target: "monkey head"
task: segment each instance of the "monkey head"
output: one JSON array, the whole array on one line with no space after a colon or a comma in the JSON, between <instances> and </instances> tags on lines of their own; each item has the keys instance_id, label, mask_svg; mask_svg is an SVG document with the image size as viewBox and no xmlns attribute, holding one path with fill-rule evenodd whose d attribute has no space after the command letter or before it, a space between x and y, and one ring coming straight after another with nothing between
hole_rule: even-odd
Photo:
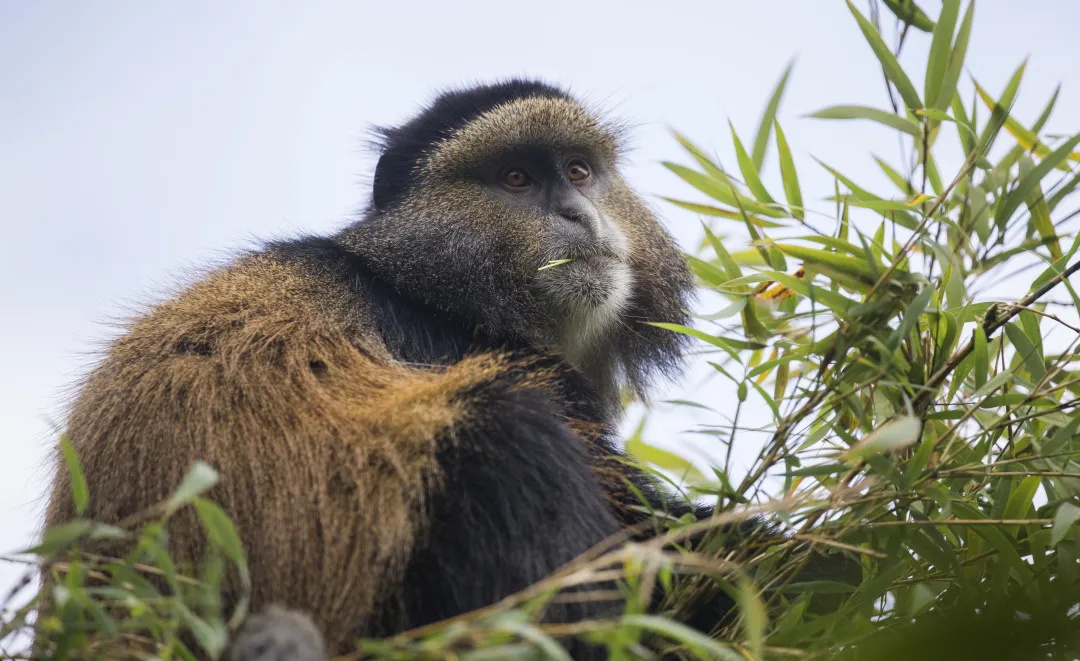
<instances>
[{"instance_id":1,"label":"monkey head","mask_svg":"<svg viewBox=\"0 0 1080 661\"><path fill-rule=\"evenodd\" d=\"M558 354L589 376L601 392L613 397L620 379L641 391L653 372L675 366L683 345L680 336L641 322L685 322L691 278L673 241L644 202L628 186L619 173L623 131L559 89L533 81L513 80L444 94L406 124L381 130L381 154L375 173L371 207L360 221L342 233L342 241L364 256L373 269L399 291L471 322L488 336Z\"/></svg>"}]
</instances>

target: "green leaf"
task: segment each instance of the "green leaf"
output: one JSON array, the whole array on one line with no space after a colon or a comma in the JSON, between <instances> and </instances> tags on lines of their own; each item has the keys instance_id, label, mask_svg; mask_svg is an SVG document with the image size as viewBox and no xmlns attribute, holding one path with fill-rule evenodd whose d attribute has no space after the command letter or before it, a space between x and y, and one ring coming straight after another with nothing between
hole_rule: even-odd
<instances>
[{"instance_id":1,"label":"green leaf","mask_svg":"<svg viewBox=\"0 0 1080 661\"><path fill-rule=\"evenodd\" d=\"M905 117L901 117L892 113L875 108L853 105L839 105L825 108L810 114L809 117L827 119L865 119L874 121L909 134L917 139L921 134L921 129L917 123Z\"/></svg>"},{"instance_id":2,"label":"green leaf","mask_svg":"<svg viewBox=\"0 0 1080 661\"><path fill-rule=\"evenodd\" d=\"M649 325L684 334L694 337L723 350L734 360L741 363L742 361L736 351L722 338L710 335L699 330L677 324L654 322L647 322Z\"/></svg>"},{"instance_id":3,"label":"green leaf","mask_svg":"<svg viewBox=\"0 0 1080 661\"><path fill-rule=\"evenodd\" d=\"M971 121L967 118L960 95L954 93L952 104L952 110L957 128L957 134L965 155L969 155L975 152L977 136Z\"/></svg>"},{"instance_id":4,"label":"green leaf","mask_svg":"<svg viewBox=\"0 0 1080 661\"><path fill-rule=\"evenodd\" d=\"M1032 132L1036 134L1042 130L1052 113L1059 95L1061 88L1060 82L1055 88L1050 100L1032 127Z\"/></svg>"},{"instance_id":5,"label":"green leaf","mask_svg":"<svg viewBox=\"0 0 1080 661\"><path fill-rule=\"evenodd\" d=\"M703 193L723 203L733 207L737 207L734 192L730 186L715 178L678 164L665 161L663 165L686 182Z\"/></svg>"},{"instance_id":6,"label":"green leaf","mask_svg":"<svg viewBox=\"0 0 1080 661\"><path fill-rule=\"evenodd\" d=\"M1061 247L1050 214L1050 210L1040 184L1037 183L1030 196L1024 201L1029 211L1029 222L1045 243L1053 260L1061 257ZM1033 169L1034 165L1029 157L1025 156L1020 159L1020 172L1021 178Z\"/></svg>"},{"instance_id":7,"label":"green leaf","mask_svg":"<svg viewBox=\"0 0 1080 661\"><path fill-rule=\"evenodd\" d=\"M825 288L816 286L806 281L781 272L765 270L759 273L742 277L729 282L727 286L731 287L767 281L774 281L812 300L816 300L827 307L835 314L842 318L846 318L848 310L854 305L853 301L840 294Z\"/></svg>"},{"instance_id":8,"label":"green leaf","mask_svg":"<svg viewBox=\"0 0 1080 661\"><path fill-rule=\"evenodd\" d=\"M836 474L838 473L850 471L850 465L843 463L831 463L827 464L818 465L792 470L784 474L785 476L798 477L813 477Z\"/></svg>"},{"instance_id":9,"label":"green leaf","mask_svg":"<svg viewBox=\"0 0 1080 661\"><path fill-rule=\"evenodd\" d=\"M698 658L703 659L720 659L728 661L745 661L745 657L722 643L688 626L664 617L638 614L629 614L620 617L620 623L629 626L638 627L661 635L676 643L684 646Z\"/></svg>"},{"instance_id":10,"label":"green leaf","mask_svg":"<svg viewBox=\"0 0 1080 661\"><path fill-rule=\"evenodd\" d=\"M930 32L936 29L933 21L917 6L913 0L883 0L884 3L897 18L906 24L925 32Z\"/></svg>"},{"instance_id":11,"label":"green leaf","mask_svg":"<svg viewBox=\"0 0 1080 661\"><path fill-rule=\"evenodd\" d=\"M704 152L687 138L677 131L672 131L673 135L683 148L698 162L708 175L725 182L730 186L730 182L726 174Z\"/></svg>"},{"instance_id":12,"label":"green leaf","mask_svg":"<svg viewBox=\"0 0 1080 661\"><path fill-rule=\"evenodd\" d=\"M886 76L903 99L906 106L912 110L919 109L923 105L916 90L890 50L874 27L855 7L850 0L846 0L849 9L856 20L865 38L877 57Z\"/></svg>"},{"instance_id":13,"label":"green leaf","mask_svg":"<svg viewBox=\"0 0 1080 661\"><path fill-rule=\"evenodd\" d=\"M976 525L971 528L1000 554L1003 561L1017 574L1018 580L1025 582L1031 579L1031 568L1021 557L1013 540L1006 536L1001 528L996 525ZM985 520L989 518L979 509L966 504L959 500L954 500L953 506L959 516L969 519Z\"/></svg>"},{"instance_id":14,"label":"green leaf","mask_svg":"<svg viewBox=\"0 0 1080 661\"><path fill-rule=\"evenodd\" d=\"M671 162L663 162L664 166L695 188L709 196L721 202L737 209L742 207L750 212L777 218L787 216L783 211L757 202L738 193L729 179L724 175L720 178L710 176ZM743 220L743 214L735 213L733 217Z\"/></svg>"},{"instance_id":15,"label":"green leaf","mask_svg":"<svg viewBox=\"0 0 1080 661\"><path fill-rule=\"evenodd\" d=\"M567 652L558 642L538 628L525 621L511 617L506 617L507 613L501 613L493 619L493 625L499 629L511 632L534 645L542 653L541 658L552 661L572 661L572 657ZM531 654L522 658L533 658Z\"/></svg>"},{"instance_id":16,"label":"green leaf","mask_svg":"<svg viewBox=\"0 0 1080 661\"><path fill-rule=\"evenodd\" d=\"M804 219L803 201L794 164L788 144L778 121L775 125L777 145L779 153L781 171L785 193L791 215L800 221Z\"/></svg>"},{"instance_id":17,"label":"green leaf","mask_svg":"<svg viewBox=\"0 0 1080 661\"><path fill-rule=\"evenodd\" d=\"M753 658L763 658L762 652L765 640L765 635L768 624L768 618L765 605L754 583L746 577L740 577L737 585L736 598L742 620L742 627L747 639L746 644Z\"/></svg>"},{"instance_id":18,"label":"green leaf","mask_svg":"<svg viewBox=\"0 0 1080 661\"><path fill-rule=\"evenodd\" d=\"M217 471L203 461L197 461L188 472L177 489L173 493L166 502L166 515L172 513L209 489L217 483L219 479Z\"/></svg>"},{"instance_id":19,"label":"green leaf","mask_svg":"<svg viewBox=\"0 0 1080 661\"><path fill-rule=\"evenodd\" d=\"M125 531L115 526L104 524L82 519L75 519L50 527L45 531L39 544L20 552L28 554L42 556L48 556L67 549L77 542L83 539L120 539L126 536Z\"/></svg>"},{"instance_id":20,"label":"green leaf","mask_svg":"<svg viewBox=\"0 0 1080 661\"><path fill-rule=\"evenodd\" d=\"M536 270L541 271L545 270L562 265L574 261L571 259L554 259L556 260L551 260L543 266Z\"/></svg>"},{"instance_id":21,"label":"green leaf","mask_svg":"<svg viewBox=\"0 0 1080 661\"><path fill-rule=\"evenodd\" d=\"M708 227L703 225L704 232L710 245L713 249L717 257L724 269L731 278L738 278L743 276L742 271L739 265L727 250L723 244Z\"/></svg>"},{"instance_id":22,"label":"green leaf","mask_svg":"<svg viewBox=\"0 0 1080 661\"><path fill-rule=\"evenodd\" d=\"M1080 507L1068 501L1061 503L1056 511L1051 531L1051 546L1055 546L1064 539L1069 530L1080 518Z\"/></svg>"},{"instance_id":23,"label":"green leaf","mask_svg":"<svg viewBox=\"0 0 1080 661\"><path fill-rule=\"evenodd\" d=\"M193 502L199 519L208 539L223 551L228 558L246 573L246 555L239 535L232 521L220 506L213 502L204 498L194 497Z\"/></svg>"},{"instance_id":24,"label":"green leaf","mask_svg":"<svg viewBox=\"0 0 1080 661\"><path fill-rule=\"evenodd\" d=\"M1021 480L1018 486L1012 491L1006 504L1002 518L1007 519L1026 519L1029 509L1033 507L1033 499L1041 481L1040 476L1029 476ZM1002 528L1015 538L1020 526L1016 525L1007 525Z\"/></svg>"},{"instance_id":25,"label":"green leaf","mask_svg":"<svg viewBox=\"0 0 1080 661\"><path fill-rule=\"evenodd\" d=\"M1078 234L1069 250L1061 257L1057 259L1032 282L1029 291L1033 291L1041 287L1054 278L1062 274L1066 268L1069 262L1080 247L1080 234Z\"/></svg>"},{"instance_id":26,"label":"green leaf","mask_svg":"<svg viewBox=\"0 0 1080 661\"><path fill-rule=\"evenodd\" d=\"M1031 375L1033 381L1040 382L1045 378L1046 374L1045 360L1041 350L1041 338L1030 339L1022 327L1014 322L1009 322L1005 327L1006 334L1020 356Z\"/></svg>"},{"instance_id":27,"label":"green leaf","mask_svg":"<svg viewBox=\"0 0 1080 661\"><path fill-rule=\"evenodd\" d=\"M775 202L761 181L757 167L747 153L738 136L733 125L729 121L729 126L731 133L739 167L747 186L760 203L774 204Z\"/></svg>"},{"instance_id":28,"label":"green leaf","mask_svg":"<svg viewBox=\"0 0 1080 661\"><path fill-rule=\"evenodd\" d=\"M986 383L989 371L989 359L988 346L986 334L982 325L978 323L974 327L973 333L974 347L974 359L975 363L974 372L975 385L977 390L982 388Z\"/></svg>"},{"instance_id":29,"label":"green leaf","mask_svg":"<svg viewBox=\"0 0 1080 661\"><path fill-rule=\"evenodd\" d=\"M926 308L935 290L931 287L925 287L912 301L909 305L900 324L890 336L886 346L891 353L896 350L902 342L915 327Z\"/></svg>"},{"instance_id":30,"label":"green leaf","mask_svg":"<svg viewBox=\"0 0 1080 661\"><path fill-rule=\"evenodd\" d=\"M975 81L975 89L980 98L993 112L1002 114L1004 118L1004 127L1024 150L1033 153L1040 158L1044 158L1051 152L1050 148L1039 139L1035 131L1027 129L1008 112L1007 103L1004 95L1002 101L996 101ZM1072 153L1067 156L1068 160L1080 161L1080 153ZM1015 94L1015 87L1010 87L1006 94L1010 100ZM1044 111L1044 117L1051 110L1056 97L1056 93L1050 104ZM1056 166L1060 170L1068 172L1069 168L1063 163ZM1014 78L1022 73L1025 65L1021 65Z\"/></svg>"},{"instance_id":31,"label":"green leaf","mask_svg":"<svg viewBox=\"0 0 1080 661\"><path fill-rule=\"evenodd\" d=\"M85 512L89 498L87 483L75 450L68 436L62 434L60 441L63 458L69 473L69 480L76 516L80 516Z\"/></svg>"},{"instance_id":32,"label":"green leaf","mask_svg":"<svg viewBox=\"0 0 1080 661\"><path fill-rule=\"evenodd\" d=\"M918 417L907 415L902 415L887 421L869 433L860 441L843 453L840 458L848 462L865 459L914 444L919 438L922 428L922 422Z\"/></svg>"},{"instance_id":33,"label":"green leaf","mask_svg":"<svg viewBox=\"0 0 1080 661\"><path fill-rule=\"evenodd\" d=\"M203 619L190 612L187 607L180 604L181 611L185 625L201 648L209 654L211 658L218 658L224 650L228 642L228 634L223 622L211 622Z\"/></svg>"},{"instance_id":34,"label":"green leaf","mask_svg":"<svg viewBox=\"0 0 1080 661\"><path fill-rule=\"evenodd\" d=\"M93 521L77 519L53 526L45 531L39 544L24 551L24 553L43 556L47 556L69 547L74 543L87 535L94 525Z\"/></svg>"},{"instance_id":35,"label":"green leaf","mask_svg":"<svg viewBox=\"0 0 1080 661\"><path fill-rule=\"evenodd\" d=\"M707 481L703 474L688 460L676 453L655 446L645 441L640 432L643 428L644 420L636 433L626 441L625 445L628 453L640 461L670 472L680 479L688 480L694 483L703 483Z\"/></svg>"},{"instance_id":36,"label":"green leaf","mask_svg":"<svg viewBox=\"0 0 1080 661\"><path fill-rule=\"evenodd\" d=\"M995 221L1002 222L1010 218L1020 205L1030 198L1041 182L1051 170L1068 158L1073 148L1080 144L1080 134L1077 134L1058 147L1027 173L1020 177L1015 187L1006 197L995 215Z\"/></svg>"},{"instance_id":37,"label":"green leaf","mask_svg":"<svg viewBox=\"0 0 1080 661\"><path fill-rule=\"evenodd\" d=\"M942 110L959 101L959 97L956 93L956 89L966 56L966 52L970 35L975 2L970 1L968 7L957 34L948 58L948 63L943 75L940 88L936 95L933 105L935 109ZM974 116L970 123L974 125ZM970 148L966 151L970 154Z\"/></svg>"},{"instance_id":38,"label":"green leaf","mask_svg":"<svg viewBox=\"0 0 1080 661\"><path fill-rule=\"evenodd\" d=\"M731 278L720 268L713 264L690 255L684 255L685 258L694 274L698 276L706 285L713 287L720 287L733 278Z\"/></svg>"},{"instance_id":39,"label":"green leaf","mask_svg":"<svg viewBox=\"0 0 1080 661\"><path fill-rule=\"evenodd\" d=\"M755 225L760 227L771 228L784 227L783 223L765 220L750 214L743 214L738 212L707 205L689 202L661 196L662 199L681 208L685 209L692 212L714 217L721 217L744 222L748 220Z\"/></svg>"},{"instance_id":40,"label":"green leaf","mask_svg":"<svg viewBox=\"0 0 1080 661\"><path fill-rule=\"evenodd\" d=\"M772 93L761 118L757 132L754 139L752 154L752 161L756 169L760 172L763 164L772 128L776 118L776 114L790 74L794 65L794 59L787 66Z\"/></svg>"},{"instance_id":41,"label":"green leaf","mask_svg":"<svg viewBox=\"0 0 1080 661\"><path fill-rule=\"evenodd\" d=\"M808 263L824 265L856 277L864 279L871 283L876 279L878 272L864 259L796 245L777 243L775 247L790 256Z\"/></svg>"},{"instance_id":42,"label":"green leaf","mask_svg":"<svg viewBox=\"0 0 1080 661\"><path fill-rule=\"evenodd\" d=\"M1009 117L1009 110L1013 104L1026 67L1026 60L1017 69L1011 77L1000 99L994 103L990 118L987 122L980 137L980 155L985 156L989 151L1000 130L1005 126ZM972 82L977 86L977 80Z\"/></svg>"},{"instance_id":43,"label":"green leaf","mask_svg":"<svg viewBox=\"0 0 1080 661\"><path fill-rule=\"evenodd\" d=\"M893 168L881 158L874 156L875 161L886 175L903 194L910 197L915 194L915 190L907 179Z\"/></svg>"},{"instance_id":44,"label":"green leaf","mask_svg":"<svg viewBox=\"0 0 1080 661\"><path fill-rule=\"evenodd\" d=\"M949 61L950 48L960 7L960 0L944 0L942 8L933 31L933 35L925 75L924 94L927 106L934 107L942 87Z\"/></svg>"}]
</instances>

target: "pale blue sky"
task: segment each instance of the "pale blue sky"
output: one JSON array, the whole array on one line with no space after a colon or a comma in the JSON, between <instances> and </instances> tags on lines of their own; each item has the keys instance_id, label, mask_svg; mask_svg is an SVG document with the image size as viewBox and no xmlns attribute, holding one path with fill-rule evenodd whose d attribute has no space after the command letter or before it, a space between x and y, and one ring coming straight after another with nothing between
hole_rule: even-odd
<instances>
[{"instance_id":1,"label":"pale blue sky","mask_svg":"<svg viewBox=\"0 0 1080 661\"><path fill-rule=\"evenodd\" d=\"M899 165L896 136L876 126L806 119L801 116L827 105L856 102L888 107L876 62L840 0L784 1L483 3L477 2L184 2L0 0L0 345L3 357L0 375L0 554L26 545L33 536L47 474L42 457L55 439L47 420L62 420L64 390L83 371L88 353L113 331L103 324L167 285L176 272L222 257L252 237L336 229L365 201L372 159L361 147L368 124L399 122L441 86L525 73L561 83L636 125L631 181L644 195L694 196L658 163L663 159L686 160L667 132L673 126L731 163L728 118L748 142L766 98L788 59L798 57L780 117L794 151L808 204L827 210L831 184L810 153L871 184L879 181L869 151ZM1030 122L1060 80L1064 86L1050 130L1071 134L1080 125L1080 2L980 0L967 67L995 93L1025 56L1031 56L1016 112ZM661 206L675 235L688 247L700 232L696 217ZM652 437L671 438L693 420L681 413L667 415L650 427ZM913 34L904 59L921 88L924 35ZM692 396L721 408L732 399L724 384L716 382ZM690 436L690 451L709 454L715 442ZM14 567L0 563L0 592L16 574ZM931 15L939 9L936 0L922 0ZM772 169L765 182L781 189Z\"/></svg>"}]
</instances>

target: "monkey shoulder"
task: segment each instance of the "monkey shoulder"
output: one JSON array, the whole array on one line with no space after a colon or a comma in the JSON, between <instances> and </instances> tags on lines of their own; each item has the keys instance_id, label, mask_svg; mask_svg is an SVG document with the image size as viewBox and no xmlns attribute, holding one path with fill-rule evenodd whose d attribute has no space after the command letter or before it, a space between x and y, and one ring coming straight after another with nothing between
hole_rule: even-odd
<instances>
[{"instance_id":1,"label":"monkey shoulder","mask_svg":"<svg viewBox=\"0 0 1080 661\"><path fill-rule=\"evenodd\" d=\"M339 342L373 354L380 353L372 306L363 286L351 283L339 264L291 255L269 249L245 255L225 266L212 271L167 300L155 305L129 325L128 332L115 343L122 349L130 346L141 355L154 355L161 358L171 355L224 359L273 358L288 349L300 350L314 343Z\"/></svg>"}]
</instances>

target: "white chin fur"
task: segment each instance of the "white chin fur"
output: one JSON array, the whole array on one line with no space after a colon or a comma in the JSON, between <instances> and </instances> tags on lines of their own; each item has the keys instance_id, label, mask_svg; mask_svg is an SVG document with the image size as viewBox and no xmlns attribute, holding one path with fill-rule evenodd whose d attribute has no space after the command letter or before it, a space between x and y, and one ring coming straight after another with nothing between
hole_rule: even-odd
<instances>
[{"instance_id":1,"label":"white chin fur","mask_svg":"<svg viewBox=\"0 0 1080 661\"><path fill-rule=\"evenodd\" d=\"M567 310L560 329L561 343L566 356L572 363L581 363L587 355L597 349L597 343L603 340L613 326L621 322L620 317L630 302L633 289L633 274L625 264L614 262L606 265L608 293L604 300L578 304Z\"/></svg>"}]
</instances>

